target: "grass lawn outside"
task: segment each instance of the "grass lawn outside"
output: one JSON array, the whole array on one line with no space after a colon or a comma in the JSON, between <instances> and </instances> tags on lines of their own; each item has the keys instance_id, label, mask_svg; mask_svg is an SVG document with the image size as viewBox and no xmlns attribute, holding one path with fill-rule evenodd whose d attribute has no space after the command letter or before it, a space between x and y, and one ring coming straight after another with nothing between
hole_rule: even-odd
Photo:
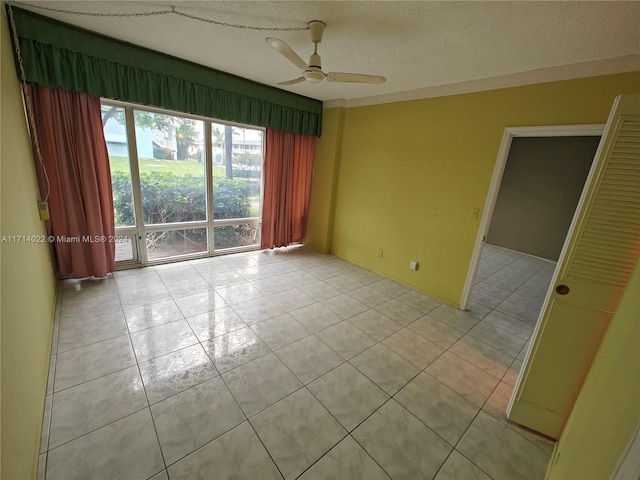
<instances>
[{"instance_id":1,"label":"grass lawn outside","mask_svg":"<svg viewBox=\"0 0 640 480\"><path fill-rule=\"evenodd\" d=\"M141 173L160 171L165 172L170 172L176 175L184 176L186 175L203 176L204 172L204 165L194 160L170 160L148 159L139 159L139 168ZM122 172L129 173L129 159L126 157L110 156L111 172ZM220 166L214 166L214 176L219 176L224 177L226 174L225 168Z\"/></svg>"}]
</instances>

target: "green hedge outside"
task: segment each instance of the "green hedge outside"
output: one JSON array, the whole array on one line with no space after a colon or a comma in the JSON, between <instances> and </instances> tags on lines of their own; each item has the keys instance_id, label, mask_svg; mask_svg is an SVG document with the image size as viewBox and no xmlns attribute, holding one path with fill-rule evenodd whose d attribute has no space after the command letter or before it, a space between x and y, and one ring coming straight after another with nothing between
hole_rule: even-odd
<instances>
[{"instance_id":1,"label":"green hedge outside","mask_svg":"<svg viewBox=\"0 0 640 480\"><path fill-rule=\"evenodd\" d=\"M168 172L149 171L141 173L140 178L144 224L174 223L196 221L206 220L206 201L204 176L178 175ZM214 177L215 212L213 219L250 218L251 208L250 197L252 188L248 181ZM131 180L127 172L115 171L111 173L116 226L135 225ZM216 243L227 245L241 244L242 236L238 229L229 228L216 232ZM160 241L167 244L176 240L173 235L168 235L165 231ZM202 236L206 235L205 230L198 230Z\"/></svg>"}]
</instances>

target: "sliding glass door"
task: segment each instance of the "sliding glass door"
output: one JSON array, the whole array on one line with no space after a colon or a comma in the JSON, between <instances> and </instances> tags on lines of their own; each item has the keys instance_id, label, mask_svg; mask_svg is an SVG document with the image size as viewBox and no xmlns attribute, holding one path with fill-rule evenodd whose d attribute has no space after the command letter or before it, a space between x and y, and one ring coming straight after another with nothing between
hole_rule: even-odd
<instances>
[{"instance_id":1,"label":"sliding glass door","mask_svg":"<svg viewBox=\"0 0 640 480\"><path fill-rule=\"evenodd\" d=\"M123 240L117 245L116 260L120 265L153 263L258 248L260 243L262 192L263 130L240 125L227 124L205 118L107 101L102 104L103 124L111 165L116 230Z\"/></svg>"},{"instance_id":2,"label":"sliding glass door","mask_svg":"<svg viewBox=\"0 0 640 480\"><path fill-rule=\"evenodd\" d=\"M234 248L260 244L262 192L263 130L213 123L212 128L214 195L214 244L217 249Z\"/></svg>"},{"instance_id":3,"label":"sliding glass door","mask_svg":"<svg viewBox=\"0 0 640 480\"><path fill-rule=\"evenodd\" d=\"M146 256L149 261L196 253L207 253L209 249L207 241L207 226L202 224L207 221L206 175L204 136L204 121L135 109L133 113L142 208L142 217L145 233Z\"/></svg>"}]
</instances>

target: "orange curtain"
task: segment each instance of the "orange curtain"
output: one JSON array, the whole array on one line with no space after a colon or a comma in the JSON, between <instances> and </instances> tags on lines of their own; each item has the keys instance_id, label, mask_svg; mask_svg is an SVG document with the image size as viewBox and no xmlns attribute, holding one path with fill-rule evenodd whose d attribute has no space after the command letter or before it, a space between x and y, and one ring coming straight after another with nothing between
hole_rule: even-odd
<instances>
[{"instance_id":1,"label":"orange curtain","mask_svg":"<svg viewBox=\"0 0 640 480\"><path fill-rule=\"evenodd\" d=\"M113 239L115 232L114 215L109 160L102 127L99 98L81 93L33 85L27 86L32 100L37 131L48 182L36 156L38 175L41 197L45 197L50 186L49 202L50 220L46 222L55 263L58 276L71 275L75 278L102 277L114 270L115 246Z\"/></svg>"},{"instance_id":2,"label":"orange curtain","mask_svg":"<svg viewBox=\"0 0 640 480\"><path fill-rule=\"evenodd\" d=\"M266 133L264 171L264 196L261 241L261 248L271 248L285 246L304 240L307 224L316 137L312 136L267 129Z\"/></svg>"}]
</instances>

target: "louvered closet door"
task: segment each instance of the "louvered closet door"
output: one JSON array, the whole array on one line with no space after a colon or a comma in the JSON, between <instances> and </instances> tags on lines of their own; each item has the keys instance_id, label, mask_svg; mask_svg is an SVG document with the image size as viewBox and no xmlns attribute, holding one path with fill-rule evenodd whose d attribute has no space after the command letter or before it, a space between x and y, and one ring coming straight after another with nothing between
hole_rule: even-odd
<instances>
[{"instance_id":1,"label":"louvered closet door","mask_svg":"<svg viewBox=\"0 0 640 480\"><path fill-rule=\"evenodd\" d=\"M533 339L509 405L508 419L557 439L565 424L606 330L640 255L640 95L624 95L616 99L556 269L555 275L540 315Z\"/></svg>"}]
</instances>

